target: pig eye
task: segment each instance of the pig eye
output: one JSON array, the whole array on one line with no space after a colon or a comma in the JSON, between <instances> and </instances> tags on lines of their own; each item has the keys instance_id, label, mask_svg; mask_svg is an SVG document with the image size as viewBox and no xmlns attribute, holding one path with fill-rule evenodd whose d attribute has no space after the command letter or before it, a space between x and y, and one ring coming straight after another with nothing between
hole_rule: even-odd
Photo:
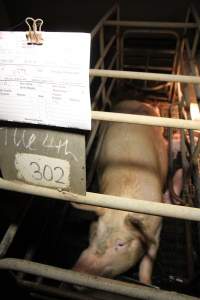
<instances>
[{"instance_id":1,"label":"pig eye","mask_svg":"<svg viewBox=\"0 0 200 300\"><path fill-rule=\"evenodd\" d=\"M123 249L126 245L126 243L125 242L121 240L117 240L116 243L115 249L118 250Z\"/></svg>"}]
</instances>

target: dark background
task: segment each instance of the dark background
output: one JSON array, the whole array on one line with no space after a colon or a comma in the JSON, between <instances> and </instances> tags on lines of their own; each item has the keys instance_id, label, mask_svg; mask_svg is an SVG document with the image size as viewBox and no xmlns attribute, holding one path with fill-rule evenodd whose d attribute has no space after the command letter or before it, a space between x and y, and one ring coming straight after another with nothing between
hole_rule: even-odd
<instances>
[{"instance_id":1,"label":"dark background","mask_svg":"<svg viewBox=\"0 0 200 300\"><path fill-rule=\"evenodd\" d=\"M78 31L90 31L107 10L115 2L111 0L59 0L55 1L49 0L42 0L38 1L28 0L23 1L9 0L0 0L0 30L8 30L10 26L14 26L19 23L29 16L36 18L44 18L44 25L43 30L52 31L67 31L71 30ZM121 17L125 19L153 21L184 21L187 7L191 1L185 0L170 0L166 1L158 0L120 0L121 13ZM193 3L200 7L200 1L194 0Z\"/></svg>"}]
</instances>

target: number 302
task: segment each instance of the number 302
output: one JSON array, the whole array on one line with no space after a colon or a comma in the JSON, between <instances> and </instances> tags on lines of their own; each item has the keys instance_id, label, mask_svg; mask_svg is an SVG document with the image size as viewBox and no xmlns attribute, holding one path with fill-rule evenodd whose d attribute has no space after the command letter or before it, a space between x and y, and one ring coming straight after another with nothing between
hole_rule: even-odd
<instances>
[{"instance_id":1,"label":"number 302","mask_svg":"<svg viewBox=\"0 0 200 300\"><path fill-rule=\"evenodd\" d=\"M53 181L57 183L64 184L64 183L62 180L64 176L64 170L60 167L57 166L53 167L52 167L47 164L41 167L37 162L32 161L31 163L30 161L30 166L32 167L33 171L32 177L36 180L43 181L41 180L49 181L47 182Z\"/></svg>"}]
</instances>

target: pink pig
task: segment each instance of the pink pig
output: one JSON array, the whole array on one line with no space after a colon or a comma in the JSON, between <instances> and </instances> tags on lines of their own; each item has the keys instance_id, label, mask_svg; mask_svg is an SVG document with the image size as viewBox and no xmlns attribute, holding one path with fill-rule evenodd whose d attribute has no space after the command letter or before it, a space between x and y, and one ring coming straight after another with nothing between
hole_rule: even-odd
<instances>
[{"instance_id":1,"label":"pink pig","mask_svg":"<svg viewBox=\"0 0 200 300\"><path fill-rule=\"evenodd\" d=\"M163 128L159 127L122 123L109 123L107 131L105 135L99 159L98 170L98 174L100 193L130 198L134 201L141 199L159 202L163 202L163 189L166 179L168 167L167 148L167 144L163 136ZM76 207L84 209L94 210L98 216L98 220L91 225L89 247L83 251L73 269L81 272L108 277L113 277L128 270L139 262L139 278L142 283L150 284L153 266L159 245L159 239L162 221L160 217L112 209L80 205L75 205ZM127 100L121 102L116 106L114 111L122 113L155 116L159 115L150 105L135 101Z\"/></svg>"}]
</instances>

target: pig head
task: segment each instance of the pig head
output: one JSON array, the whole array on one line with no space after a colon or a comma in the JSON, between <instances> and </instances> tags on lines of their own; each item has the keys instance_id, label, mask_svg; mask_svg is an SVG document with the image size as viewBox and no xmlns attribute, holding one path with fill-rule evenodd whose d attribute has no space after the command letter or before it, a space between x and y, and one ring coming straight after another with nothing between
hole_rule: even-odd
<instances>
[{"instance_id":1,"label":"pig head","mask_svg":"<svg viewBox=\"0 0 200 300\"><path fill-rule=\"evenodd\" d=\"M163 137L163 129L160 127L121 123L110 123L106 132L99 157L98 170L98 176L100 193L131 198L135 201L143 200L162 202L164 184L166 179L168 162L167 159L167 145ZM111 209L79 205L74 206L84 209L94 210L98 216L98 220L91 225L90 233L89 246L80 256L73 269L81 272L108 277L113 277L126 271L139 262L139 278L141 282L149 284L151 281L151 277L153 265L159 244L159 238L161 226L161 219L160 217ZM123 113L156 116L157 114L151 106L137 101L122 101L115 107L114 111Z\"/></svg>"}]
</instances>

